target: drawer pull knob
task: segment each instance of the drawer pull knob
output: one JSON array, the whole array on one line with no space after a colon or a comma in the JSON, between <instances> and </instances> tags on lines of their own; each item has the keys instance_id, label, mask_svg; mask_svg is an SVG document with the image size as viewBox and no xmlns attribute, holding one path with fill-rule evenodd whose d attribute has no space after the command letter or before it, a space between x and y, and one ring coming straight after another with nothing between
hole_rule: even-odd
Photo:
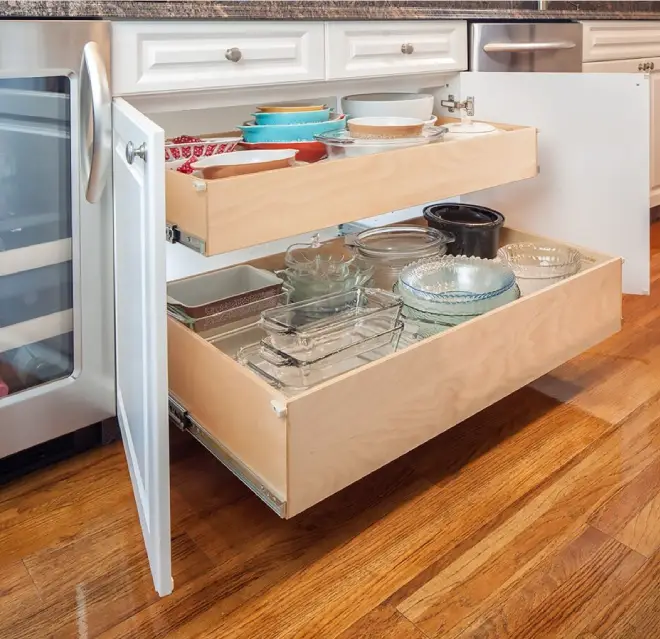
<instances>
[{"instance_id":1,"label":"drawer pull knob","mask_svg":"<svg viewBox=\"0 0 660 639\"><path fill-rule=\"evenodd\" d=\"M236 63L242 59L242 54L239 48L234 47L229 49L225 52L225 57L228 61Z\"/></svg>"},{"instance_id":2,"label":"drawer pull knob","mask_svg":"<svg viewBox=\"0 0 660 639\"><path fill-rule=\"evenodd\" d=\"M654 62L651 62L650 65L650 70L654 70Z\"/></svg>"},{"instance_id":3,"label":"drawer pull knob","mask_svg":"<svg viewBox=\"0 0 660 639\"><path fill-rule=\"evenodd\" d=\"M638 66L638 70L641 71L643 71L645 68L645 64L640 62Z\"/></svg>"},{"instance_id":4,"label":"drawer pull knob","mask_svg":"<svg viewBox=\"0 0 660 639\"><path fill-rule=\"evenodd\" d=\"M404 54L409 55L413 53L414 51L414 47L412 44L408 43L404 43L401 47L401 52Z\"/></svg>"},{"instance_id":5,"label":"drawer pull knob","mask_svg":"<svg viewBox=\"0 0 660 639\"><path fill-rule=\"evenodd\" d=\"M128 164L132 165L136 157L138 157L145 161L147 153L146 150L146 144L142 144L136 148L132 141L129 141L126 146L126 157Z\"/></svg>"}]
</instances>

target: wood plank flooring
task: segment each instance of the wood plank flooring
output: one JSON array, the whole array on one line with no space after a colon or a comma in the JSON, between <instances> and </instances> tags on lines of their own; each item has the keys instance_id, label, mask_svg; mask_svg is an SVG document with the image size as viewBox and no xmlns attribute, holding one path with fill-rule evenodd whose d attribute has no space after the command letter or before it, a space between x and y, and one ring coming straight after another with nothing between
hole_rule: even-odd
<instances>
[{"instance_id":1,"label":"wood plank flooring","mask_svg":"<svg viewBox=\"0 0 660 639\"><path fill-rule=\"evenodd\" d=\"M280 520L190 438L172 430L172 483L174 595L160 600L153 590L121 444L89 452L0 488L0 639L51 637L287 639L653 639L660 636L660 263L660 225L652 231L652 296L625 298L623 332L290 522Z\"/></svg>"}]
</instances>

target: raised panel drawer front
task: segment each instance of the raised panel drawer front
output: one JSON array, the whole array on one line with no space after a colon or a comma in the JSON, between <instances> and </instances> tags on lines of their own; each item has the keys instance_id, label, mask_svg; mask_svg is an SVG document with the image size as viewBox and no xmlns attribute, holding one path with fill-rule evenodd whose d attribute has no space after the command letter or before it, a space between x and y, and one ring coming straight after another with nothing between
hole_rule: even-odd
<instances>
[{"instance_id":1,"label":"raised panel drawer front","mask_svg":"<svg viewBox=\"0 0 660 639\"><path fill-rule=\"evenodd\" d=\"M162 22L113 23L113 94L118 95L140 93L193 90L293 82L316 81L324 79L325 34L323 23L293 22L243 22L239 23L207 22Z\"/></svg>"},{"instance_id":2,"label":"raised panel drawer front","mask_svg":"<svg viewBox=\"0 0 660 639\"><path fill-rule=\"evenodd\" d=\"M303 166L208 181L173 171L166 171L166 215L168 224L176 226L182 234L189 236L204 255L214 255L293 236L499 185L537 176L537 134L535 128L499 124L497 133L356 157L325 161Z\"/></svg>"},{"instance_id":3,"label":"raised panel drawer front","mask_svg":"<svg viewBox=\"0 0 660 639\"><path fill-rule=\"evenodd\" d=\"M327 60L328 78L333 79L463 70L467 69L467 23L460 21L443 22L439 21L378 22L367 21L363 22L341 22L327 23L328 56Z\"/></svg>"},{"instance_id":4,"label":"raised panel drawer front","mask_svg":"<svg viewBox=\"0 0 660 639\"><path fill-rule=\"evenodd\" d=\"M660 56L660 22L656 21L596 21L583 23L583 62L645 58Z\"/></svg>"},{"instance_id":5,"label":"raised panel drawer front","mask_svg":"<svg viewBox=\"0 0 660 639\"><path fill-rule=\"evenodd\" d=\"M329 380L306 391L286 396L180 323L168 317L169 384L172 397L187 410L195 428L217 444L221 459L231 458L230 467L262 496L286 517L292 517L397 458L555 368L621 329L621 260L583 251L587 258L582 270L576 275L425 340ZM540 241L538 237L504 228L501 242ZM278 266L263 259L257 266Z\"/></svg>"}]
</instances>

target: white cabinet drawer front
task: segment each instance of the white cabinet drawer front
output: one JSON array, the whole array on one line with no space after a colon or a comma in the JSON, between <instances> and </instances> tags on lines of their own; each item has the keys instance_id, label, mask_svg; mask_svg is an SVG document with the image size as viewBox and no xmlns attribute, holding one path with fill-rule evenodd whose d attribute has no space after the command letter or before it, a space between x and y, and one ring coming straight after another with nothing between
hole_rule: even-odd
<instances>
[{"instance_id":1,"label":"white cabinet drawer front","mask_svg":"<svg viewBox=\"0 0 660 639\"><path fill-rule=\"evenodd\" d=\"M441 71L454 71L467 69L467 27L465 22L458 21L448 22L429 21L421 22L370 22L327 23L328 54L327 73L328 79L363 77Z\"/></svg>"},{"instance_id":2,"label":"white cabinet drawer front","mask_svg":"<svg viewBox=\"0 0 660 639\"><path fill-rule=\"evenodd\" d=\"M660 56L660 22L630 21L595 21L583 23L584 32L583 37L583 62L644 58Z\"/></svg>"},{"instance_id":3,"label":"white cabinet drawer front","mask_svg":"<svg viewBox=\"0 0 660 639\"><path fill-rule=\"evenodd\" d=\"M113 25L113 91L115 95L141 93L219 88L233 86L248 86L287 82L315 81L324 79L324 29L322 23L171 23L121 23Z\"/></svg>"},{"instance_id":4,"label":"white cabinet drawer front","mask_svg":"<svg viewBox=\"0 0 660 639\"><path fill-rule=\"evenodd\" d=\"M196 334L170 318L168 336L170 390L202 428L232 455L233 460L283 503L283 516L292 517L552 370L617 331L621 323L621 260L594 254L579 274L426 340L330 380L307 391L285 396ZM540 240L536 237L504 228L501 242ZM271 268L278 265L266 258L254 265Z\"/></svg>"}]
</instances>

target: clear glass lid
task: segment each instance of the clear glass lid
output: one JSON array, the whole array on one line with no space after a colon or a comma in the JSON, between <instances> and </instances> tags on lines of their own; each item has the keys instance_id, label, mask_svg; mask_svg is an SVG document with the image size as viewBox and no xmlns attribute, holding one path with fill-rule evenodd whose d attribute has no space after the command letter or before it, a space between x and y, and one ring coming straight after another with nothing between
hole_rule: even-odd
<instances>
[{"instance_id":1,"label":"clear glass lid","mask_svg":"<svg viewBox=\"0 0 660 639\"><path fill-rule=\"evenodd\" d=\"M287 250L285 256L285 265L299 274L303 274L322 279L331 279L344 278L351 274L350 266L355 257L344 253L331 243L320 243L319 234L314 234L310 243L293 244Z\"/></svg>"},{"instance_id":2,"label":"clear glass lid","mask_svg":"<svg viewBox=\"0 0 660 639\"><path fill-rule=\"evenodd\" d=\"M385 257L412 256L413 258L417 255L422 256L435 253L443 246L455 240L451 234L427 227L410 225L399 225L401 226L382 227L366 230L351 239L347 239L347 244L356 248L363 255L371 257Z\"/></svg>"}]
</instances>

